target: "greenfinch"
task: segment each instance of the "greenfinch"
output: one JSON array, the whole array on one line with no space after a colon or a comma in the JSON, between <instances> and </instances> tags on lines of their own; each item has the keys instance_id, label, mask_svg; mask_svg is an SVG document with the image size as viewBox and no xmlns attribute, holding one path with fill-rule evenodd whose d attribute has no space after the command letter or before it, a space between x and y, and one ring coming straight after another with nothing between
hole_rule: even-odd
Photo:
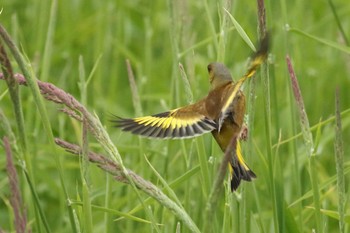
<instances>
[{"instance_id":1,"label":"greenfinch","mask_svg":"<svg viewBox=\"0 0 350 233\"><path fill-rule=\"evenodd\" d=\"M118 117L114 120L115 126L120 128L124 131L150 138L169 139L179 139L195 137L206 133L211 132L213 136L224 153L231 142L232 136L239 140L239 136L243 128L246 102L245 97L241 89L243 83L255 74L257 69L266 59L268 51L268 40L266 36L261 41L259 50L253 55L248 69L244 76L235 83L228 69L224 64L215 62L208 65L209 81L211 86L207 96L195 103L158 114L127 119ZM250 181L256 177L255 173L249 168L243 158L239 141L237 141L237 147L232 153L232 158L229 164L231 180L231 190L235 191L241 183L241 180Z\"/></svg>"}]
</instances>

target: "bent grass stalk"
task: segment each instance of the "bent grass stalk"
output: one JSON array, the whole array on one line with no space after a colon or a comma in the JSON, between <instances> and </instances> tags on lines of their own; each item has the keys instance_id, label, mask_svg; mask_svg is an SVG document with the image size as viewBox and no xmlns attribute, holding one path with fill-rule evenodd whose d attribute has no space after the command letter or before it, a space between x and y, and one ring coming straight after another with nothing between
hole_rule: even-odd
<instances>
[{"instance_id":1,"label":"bent grass stalk","mask_svg":"<svg viewBox=\"0 0 350 233\"><path fill-rule=\"evenodd\" d=\"M99 167L104 170L116 176L118 180L131 185L134 187L135 193L139 189L146 193L172 212L177 217L193 232L200 232L197 226L186 212L154 185L150 182L145 180L124 166L119 153L117 149L112 142L104 128L97 117L88 112L86 108L82 105L72 96L50 83L42 82L38 80L37 83L42 95L48 100L58 104L63 104L70 109L64 112L76 119L78 119L74 113L79 111L87 122L87 126L89 130L98 141L108 154L110 158L104 157L98 157L102 163ZM17 74L15 77L20 85L26 85L27 82L22 75ZM80 153L81 149L75 149ZM4 77L0 74L0 79Z\"/></svg>"}]
</instances>

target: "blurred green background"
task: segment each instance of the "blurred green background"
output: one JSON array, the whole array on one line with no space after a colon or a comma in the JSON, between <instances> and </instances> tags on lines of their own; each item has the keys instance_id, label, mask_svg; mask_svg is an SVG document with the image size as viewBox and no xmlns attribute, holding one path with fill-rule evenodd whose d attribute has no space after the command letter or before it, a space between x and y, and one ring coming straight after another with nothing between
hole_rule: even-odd
<instances>
[{"instance_id":1,"label":"blurred green background","mask_svg":"<svg viewBox=\"0 0 350 233\"><path fill-rule=\"evenodd\" d=\"M26 1L4 0L0 2L0 21L30 62L39 80L52 82L86 104L88 110L97 114L121 153L125 166L161 187L156 176L147 163L145 156L169 184L190 170L199 166L193 175L185 176L183 181L172 188L188 213L202 231L205 223L203 216L209 192L204 186L198 152L203 152L208 162L210 181L215 177L222 154L210 135L182 141L149 140L122 132L111 125L112 114L124 117L134 117L138 114L153 114L187 104L205 96L209 89L207 64L218 60L226 64L236 80L243 74L253 51L241 37L230 20L223 28L224 5L256 46L258 40L257 17L257 3L253 1L142 1L132 0L78 1L59 0L56 5L50 1L30 0ZM254 117L254 125L249 125L252 135L243 146L245 156L249 165L259 177L252 183L243 183L239 191L231 195L227 182L212 223L214 232L311 232L313 228L323 232L339 232L337 179L335 156L335 92L338 87L340 98L340 111L346 111L342 116L345 172L349 170L349 148L346 143L350 140L349 122L350 88L350 5L347 0L321 1L281 1L266 1L266 18L272 41L269 59L269 93L260 78L260 74L256 74L256 102L248 117ZM73 229L68 220L66 202L58 177L57 168L31 94L28 88L20 87L21 97L36 190L52 232L69 232ZM90 165L88 174L91 203L106 209L91 208L93 232L149 232L156 231L151 224L139 222L127 217L122 219L113 210L127 213L140 204L136 194L128 185L115 182L95 165ZM312 131L316 150L315 162L310 163L301 132L297 108L292 92L285 57L290 56L298 79L310 125L320 128ZM55 136L77 144L81 143L81 124L58 111L60 107L52 103L45 102ZM9 204L10 191L5 166L4 148L0 147L0 200L0 228L8 232L14 231L12 210ZM59 149L68 193L72 200L80 201L82 193L79 160ZM152 221L141 206L133 215L160 224L161 232L175 232L178 220L170 212L155 201L146 204L153 214ZM44 231L39 219L35 218L31 196L26 180L20 171L20 185L30 225L34 232ZM11 102L5 82L0 82L0 107L15 133L17 129ZM317 216L314 210L313 187L310 180L310 165L316 169L320 197L322 226L317 229ZM134 109L125 60L130 60L136 80L142 111ZM346 219L345 232L349 232L349 174L345 173L345 208ZM79 205L72 205L79 217L80 227L84 232L83 213ZM91 136L90 149L103 154L101 148ZM84 89L80 84L83 71L91 80ZM181 62L190 85L186 85L179 68ZM271 133L267 134L266 126L271 121ZM243 89L249 99L249 84ZM190 232L181 223L180 232ZM19 151L15 157L19 164L21 156ZM266 99L272 101L266 109ZM20 72L14 61L15 72ZM192 100L187 88L194 94ZM1 129L0 136L6 134Z\"/></svg>"}]
</instances>

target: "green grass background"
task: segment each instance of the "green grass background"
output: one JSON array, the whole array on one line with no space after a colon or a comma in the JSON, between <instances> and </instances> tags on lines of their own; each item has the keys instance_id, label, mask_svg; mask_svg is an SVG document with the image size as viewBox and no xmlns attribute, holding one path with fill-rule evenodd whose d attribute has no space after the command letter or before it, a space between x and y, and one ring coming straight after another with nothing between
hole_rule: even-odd
<instances>
[{"instance_id":1,"label":"green grass background","mask_svg":"<svg viewBox=\"0 0 350 233\"><path fill-rule=\"evenodd\" d=\"M121 1L76 1L60 0L52 10L50 1L29 0L25 1L5 0L0 3L0 22L8 31L31 63L38 78L52 83L68 92L84 103L90 111L97 114L105 126L123 158L124 165L162 188L163 186L146 161L145 156L168 184L179 178L183 179L171 187L187 212L203 232L209 221L213 232L313 232L339 232L337 175L335 156L335 90L339 87L344 148L345 194L345 232L349 232L349 171L350 109L350 46L346 41L350 36L350 6L347 0L333 0L334 11L328 1L266 1L267 24L272 40L269 61L269 93L260 77L260 73L256 75L256 103L247 116L254 118L249 141L243 144L244 154L249 165L258 177L254 182L242 184L238 192L231 194L226 179L225 190L210 221L204 217L210 189L223 154L209 135L196 139L162 141L145 139L122 132L110 125L111 114L132 118L138 114L151 114L188 104L191 100L188 89L180 74L179 63L183 64L195 101L206 95L209 87L206 65L218 59L227 65L236 79L243 74L252 51L229 20L222 32L223 1ZM137 195L130 185L115 182L111 177L94 165L88 165L88 200L91 204L91 218L81 207L84 190L79 159L59 149L64 181L82 232L190 232L169 210L152 200L141 205ZM32 174L32 179L51 232L72 232L66 207L67 202L59 180L58 169L38 112L29 89L20 87ZM313 159L309 158L302 135L297 107L292 91L285 58L288 53L291 57L301 90L316 149ZM81 124L58 111L59 106L45 101L54 136L77 144L81 143ZM228 10L255 44L258 39L257 26L257 6L255 1L233 1ZM9 232L14 231L12 209L9 203L10 190L5 168L5 150L0 146L0 228ZM19 166L20 185L28 216L28 223L34 232L45 232L42 221L35 213L29 186ZM17 136L17 131L12 105L5 82L0 82L0 107ZM126 58L130 60L135 76L142 110L134 108L125 62ZM91 136L88 147L96 152L105 153ZM126 213L159 225L141 222L122 216L118 212ZM311 182L310 173L316 170L317 191ZM348 38L344 39L336 20L335 13ZM23 155L19 151L14 155L18 165ZM84 71L86 80L92 75L86 86L81 85ZM320 216L315 208L315 202L320 204ZM225 42L220 42L220 33L224 33ZM249 85L245 85L245 92L248 98ZM272 101L266 108L266 99ZM204 156L206 164L199 163ZM147 200L147 195L141 194L143 200ZM266 129L270 121L270 134ZM17 64L12 62L18 73ZM0 136L6 134L1 129ZM314 198L317 192L320 198Z\"/></svg>"}]
</instances>

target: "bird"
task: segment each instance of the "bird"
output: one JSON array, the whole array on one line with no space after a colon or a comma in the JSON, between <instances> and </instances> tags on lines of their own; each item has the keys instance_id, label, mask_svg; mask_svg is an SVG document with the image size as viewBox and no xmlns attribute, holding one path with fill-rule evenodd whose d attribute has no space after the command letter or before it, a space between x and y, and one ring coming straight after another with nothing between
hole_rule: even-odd
<instances>
[{"instance_id":1,"label":"bird","mask_svg":"<svg viewBox=\"0 0 350 233\"><path fill-rule=\"evenodd\" d=\"M209 76L210 88L208 95L195 103L168 111L152 115L133 118L124 118L116 116L112 121L115 127L119 127L124 131L150 138L165 139L179 139L196 137L210 132L223 152L225 152L234 136L237 139L236 148L231 151L232 157L229 162L230 184L232 192L237 190L242 180L251 181L256 178L256 174L249 168L243 158L239 141L239 134L245 129L244 125L245 107L245 96L241 88L244 82L255 74L259 66L266 60L268 52L268 36L265 36L260 42L260 48L252 55L250 64L244 75L236 82L233 80L229 70L224 64L217 62L210 63L207 67Z\"/></svg>"}]
</instances>

